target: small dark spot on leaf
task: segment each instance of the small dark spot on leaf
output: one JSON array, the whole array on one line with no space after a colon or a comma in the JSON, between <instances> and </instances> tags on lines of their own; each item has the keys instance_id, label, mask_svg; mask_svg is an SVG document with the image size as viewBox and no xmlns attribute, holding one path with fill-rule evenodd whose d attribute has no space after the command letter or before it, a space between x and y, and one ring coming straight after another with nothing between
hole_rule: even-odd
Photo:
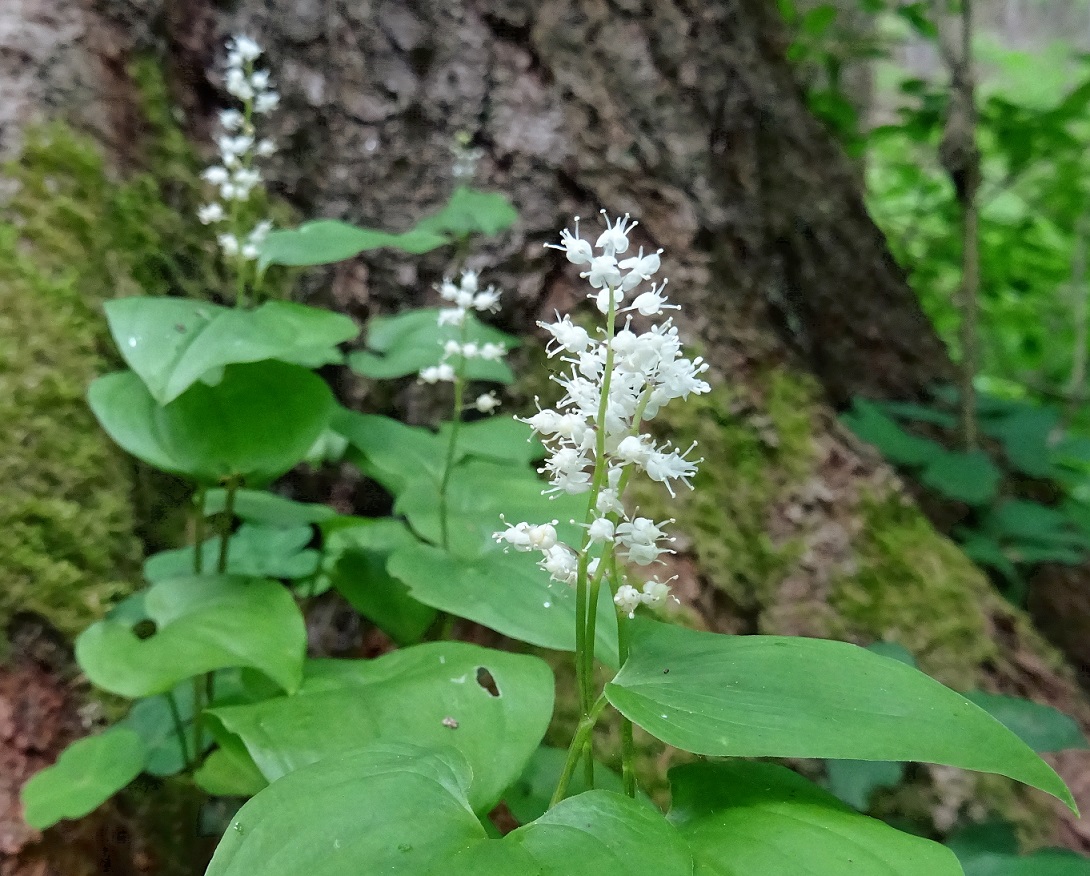
<instances>
[{"instance_id":1,"label":"small dark spot on leaf","mask_svg":"<svg viewBox=\"0 0 1090 876\"><path fill-rule=\"evenodd\" d=\"M133 628L133 632L136 637L141 640L147 639L153 636L157 629L156 624L148 619L137 622Z\"/></svg>"},{"instance_id":2,"label":"small dark spot on leaf","mask_svg":"<svg viewBox=\"0 0 1090 876\"><path fill-rule=\"evenodd\" d=\"M664 668L663 673L664 675L669 674L670 670L669 668Z\"/></svg>"},{"instance_id":3,"label":"small dark spot on leaf","mask_svg":"<svg viewBox=\"0 0 1090 876\"><path fill-rule=\"evenodd\" d=\"M478 667L476 674L476 680L479 686L486 690L492 697L498 697L501 695L497 685L491 673L484 667Z\"/></svg>"}]
</instances>

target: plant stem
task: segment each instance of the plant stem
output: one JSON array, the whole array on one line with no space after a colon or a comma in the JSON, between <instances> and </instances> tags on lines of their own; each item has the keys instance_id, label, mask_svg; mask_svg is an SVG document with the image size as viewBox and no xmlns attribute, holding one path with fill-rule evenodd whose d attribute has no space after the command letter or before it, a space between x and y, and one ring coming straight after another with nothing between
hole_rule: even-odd
<instances>
[{"instance_id":1,"label":"plant stem","mask_svg":"<svg viewBox=\"0 0 1090 876\"><path fill-rule=\"evenodd\" d=\"M580 759L587 751L591 733L607 703L604 693L594 704L586 715L581 719L568 751L568 756L556 789L550 801L550 808L560 802L564 797L571 778Z\"/></svg>"},{"instance_id":2,"label":"plant stem","mask_svg":"<svg viewBox=\"0 0 1090 876\"><path fill-rule=\"evenodd\" d=\"M194 498L196 509L196 515L194 523L194 545L193 568L194 574L199 575L203 573L203 543L205 539L206 522L205 511L206 488L199 485Z\"/></svg>"},{"instance_id":3,"label":"plant stem","mask_svg":"<svg viewBox=\"0 0 1090 876\"><path fill-rule=\"evenodd\" d=\"M225 485L225 505L220 526L220 542L217 569L218 574L225 574L227 569L229 546L232 525L234 520L234 512L236 496L240 483L238 477L232 476L227 481Z\"/></svg>"},{"instance_id":4,"label":"plant stem","mask_svg":"<svg viewBox=\"0 0 1090 876\"><path fill-rule=\"evenodd\" d=\"M193 761L190 756L183 723L178 705L175 697L173 691L167 691L164 695L168 705L175 733L183 758L186 772L191 769Z\"/></svg>"},{"instance_id":5,"label":"plant stem","mask_svg":"<svg viewBox=\"0 0 1090 876\"><path fill-rule=\"evenodd\" d=\"M192 739L193 757L189 765L195 767L201 763L203 729L201 717L204 707L203 697L204 699L205 682L201 675L192 677L193 694Z\"/></svg>"},{"instance_id":6,"label":"plant stem","mask_svg":"<svg viewBox=\"0 0 1090 876\"><path fill-rule=\"evenodd\" d=\"M441 532L441 542L444 549L449 549L449 525L448 490L454 466L457 450L457 442L460 430L462 408L464 401L465 387L466 383L461 373L458 373L454 383L454 417L452 421L443 473L439 488L439 509Z\"/></svg>"}]
</instances>

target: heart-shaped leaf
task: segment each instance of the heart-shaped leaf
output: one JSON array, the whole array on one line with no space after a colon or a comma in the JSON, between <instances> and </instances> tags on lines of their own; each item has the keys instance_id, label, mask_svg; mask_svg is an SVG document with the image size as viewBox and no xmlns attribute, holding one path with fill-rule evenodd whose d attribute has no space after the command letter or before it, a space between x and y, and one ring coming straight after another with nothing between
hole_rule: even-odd
<instances>
[{"instance_id":1,"label":"heart-shaped leaf","mask_svg":"<svg viewBox=\"0 0 1090 876\"><path fill-rule=\"evenodd\" d=\"M465 799L472 770L456 750L425 750L406 745L381 745L326 759L292 773L263 790L242 807L225 832L205 876L299 876L358 876L371 873L395 876L422 876L475 840L485 839L485 831Z\"/></svg>"},{"instance_id":2,"label":"heart-shaped leaf","mask_svg":"<svg viewBox=\"0 0 1090 876\"><path fill-rule=\"evenodd\" d=\"M230 309L199 301L169 298L131 297L108 301L105 306L111 332L126 363L138 374L160 406L168 404L201 379L227 365L275 359L312 368L342 360L336 346L357 336L358 328L348 316L289 302L269 301L252 310Z\"/></svg>"},{"instance_id":3,"label":"heart-shaped leaf","mask_svg":"<svg viewBox=\"0 0 1090 876\"><path fill-rule=\"evenodd\" d=\"M242 477L250 486L268 483L300 462L326 427L334 409L332 394L321 379L297 365L271 361L227 367L222 380L213 387L199 382L167 406L159 406L135 372L109 374L92 382L88 395L91 407L106 432L126 451L157 468L213 486L230 477Z\"/></svg>"},{"instance_id":4,"label":"heart-shaped leaf","mask_svg":"<svg viewBox=\"0 0 1090 876\"><path fill-rule=\"evenodd\" d=\"M913 668L850 644L816 639L766 636L732 636L700 632L639 618L634 624L631 657L606 689L607 698L627 717L666 743L692 752L716 756L833 758L931 762L1005 775L1048 792L1074 808L1073 797L1054 771L1014 734L974 704Z\"/></svg>"},{"instance_id":5,"label":"heart-shaped leaf","mask_svg":"<svg viewBox=\"0 0 1090 876\"><path fill-rule=\"evenodd\" d=\"M766 873L833 876L851 873L860 876L962 876L957 859L947 848L922 838L903 833L880 821L860 815L802 777L781 766L766 763L732 762L682 765L671 770L672 805L669 817L691 848L702 873L741 876Z\"/></svg>"},{"instance_id":6,"label":"heart-shaped leaf","mask_svg":"<svg viewBox=\"0 0 1090 876\"><path fill-rule=\"evenodd\" d=\"M518 217L517 211L503 194L495 192L487 192L460 185L446 204L438 213L419 222L414 230L421 232L435 232L457 237L464 237L477 232L492 237L513 225Z\"/></svg>"},{"instance_id":7,"label":"heart-shaped leaf","mask_svg":"<svg viewBox=\"0 0 1090 876\"><path fill-rule=\"evenodd\" d=\"M536 564L536 556L526 553L493 553L472 559L456 557L434 546L419 544L397 550L388 561L389 572L408 586L413 598L443 611L472 620L513 638L546 648L569 651L575 650L575 593L571 587L553 582ZM617 666L616 613L607 588L603 587L600 594L596 635L596 656L606 665Z\"/></svg>"},{"instance_id":8,"label":"heart-shaped leaf","mask_svg":"<svg viewBox=\"0 0 1090 876\"><path fill-rule=\"evenodd\" d=\"M63 819L76 819L87 815L138 776L144 768L147 757L145 745L137 733L125 727L113 727L100 734L73 742L61 755L57 763L34 775L23 788L21 793L26 823L42 831Z\"/></svg>"},{"instance_id":9,"label":"heart-shaped leaf","mask_svg":"<svg viewBox=\"0 0 1090 876\"><path fill-rule=\"evenodd\" d=\"M155 776L175 775L185 768L192 743L193 687L190 683L179 686L172 692L182 735L179 739L178 729L167 694L143 699L134 703L128 714L116 726L128 728L138 733L148 750L144 771ZM212 744L209 737L206 744Z\"/></svg>"},{"instance_id":10,"label":"heart-shaped leaf","mask_svg":"<svg viewBox=\"0 0 1090 876\"><path fill-rule=\"evenodd\" d=\"M274 493L263 491L241 489L236 491L234 506L234 515L247 522L285 528L307 524L317 524L337 517L337 512L327 505L297 502ZM207 491L204 512L208 516L223 512L226 507L226 490L217 488Z\"/></svg>"},{"instance_id":11,"label":"heart-shaped leaf","mask_svg":"<svg viewBox=\"0 0 1090 876\"><path fill-rule=\"evenodd\" d=\"M153 635L141 640L128 623L108 619L94 624L76 640L76 658L90 680L103 689L131 698L161 694L174 688L181 680L226 667L248 667L261 671L286 690L293 691L300 685L306 641L303 619L289 591L273 581L225 576L172 578L150 588L145 598L145 610L157 628Z\"/></svg>"},{"instance_id":12,"label":"heart-shaped leaf","mask_svg":"<svg viewBox=\"0 0 1090 876\"><path fill-rule=\"evenodd\" d=\"M476 808L487 811L516 777L538 745L552 715L554 678L546 663L536 658L486 649L457 641L407 647L373 660L308 662L302 687L292 696L275 698L248 705L223 707L210 710L225 730L239 736L266 778L272 781L307 764L375 742L402 741L429 747L449 746L463 753L474 770L468 797Z\"/></svg>"},{"instance_id":13,"label":"heart-shaped leaf","mask_svg":"<svg viewBox=\"0 0 1090 876\"><path fill-rule=\"evenodd\" d=\"M1036 752L1052 752L1068 749L1085 749L1090 747L1076 721L1070 716L1052 707L1020 698L986 693L979 691L972 691L964 694L965 698L979 706L1013 732Z\"/></svg>"}]
</instances>

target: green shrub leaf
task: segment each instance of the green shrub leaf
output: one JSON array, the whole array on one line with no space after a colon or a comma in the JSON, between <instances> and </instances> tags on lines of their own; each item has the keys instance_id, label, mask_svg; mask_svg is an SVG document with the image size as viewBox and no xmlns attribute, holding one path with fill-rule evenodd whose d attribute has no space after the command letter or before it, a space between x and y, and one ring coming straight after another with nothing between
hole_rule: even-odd
<instances>
[{"instance_id":1,"label":"green shrub leaf","mask_svg":"<svg viewBox=\"0 0 1090 876\"><path fill-rule=\"evenodd\" d=\"M348 316L281 300L267 302L254 309L230 309L204 302L171 298L129 297L106 302L105 307L111 332L126 363L138 374L160 406L170 403L200 379L230 364L278 360L312 368L343 360L336 346L356 337L360 330Z\"/></svg>"},{"instance_id":2,"label":"green shrub leaf","mask_svg":"<svg viewBox=\"0 0 1090 876\"><path fill-rule=\"evenodd\" d=\"M149 638L138 638L129 623L109 619L94 624L76 640L76 658L91 682L104 689L133 699L164 693L191 676L227 667L248 667L262 672L286 690L293 691L300 685L306 641L303 619L290 593L283 586L268 580L218 576L169 579L150 588L145 598L145 610L157 629Z\"/></svg>"},{"instance_id":3,"label":"green shrub leaf","mask_svg":"<svg viewBox=\"0 0 1090 876\"><path fill-rule=\"evenodd\" d=\"M271 781L308 764L373 742L400 741L432 748L445 746L459 750L472 766L472 782L467 793L475 808L487 811L519 774L538 745L552 715L554 678L546 663L537 658L486 649L465 643L443 642L405 648L372 660L344 661L324 660L308 662L302 687L293 696L279 697L247 705L219 707L210 711L226 731L238 735L266 778Z\"/></svg>"},{"instance_id":4,"label":"green shrub leaf","mask_svg":"<svg viewBox=\"0 0 1090 876\"><path fill-rule=\"evenodd\" d=\"M73 742L61 755L56 764L41 771L31 778L23 788L21 793L26 823L40 830L49 827L63 819L76 819L87 815L138 776L144 768L148 751L137 732L124 727L113 727L100 734Z\"/></svg>"},{"instance_id":5,"label":"green shrub leaf","mask_svg":"<svg viewBox=\"0 0 1090 876\"><path fill-rule=\"evenodd\" d=\"M253 364L227 366L222 380L214 386L198 383L168 405L159 406L135 372L119 372L96 379L89 389L89 402L100 423L114 441L131 454L157 468L215 486L230 477L242 477L249 486L258 486L277 478L302 460L328 423L334 409L332 393L321 379L300 366L271 361Z\"/></svg>"},{"instance_id":6,"label":"green shrub leaf","mask_svg":"<svg viewBox=\"0 0 1090 876\"><path fill-rule=\"evenodd\" d=\"M318 220L305 223L296 229L275 230L269 233L261 247L259 265L261 269L271 265L310 266L332 263L355 257L359 253L381 248L392 248L411 254L421 254L447 244L450 239L434 230L414 229L403 234L393 234L381 231L361 228L336 220Z\"/></svg>"},{"instance_id":7,"label":"green shrub leaf","mask_svg":"<svg viewBox=\"0 0 1090 876\"><path fill-rule=\"evenodd\" d=\"M939 844L898 831L878 820L858 814L804 778L783 767L768 763L733 762L682 765L671 770L672 805L669 817L693 851L700 872L732 874L798 873L808 876L840 876L848 872L862 876L962 876L955 854Z\"/></svg>"},{"instance_id":8,"label":"green shrub leaf","mask_svg":"<svg viewBox=\"0 0 1090 876\"><path fill-rule=\"evenodd\" d=\"M766 636L725 636L639 619L635 622L631 655L613 682L606 686L606 697L627 717L667 744L700 754L749 757L809 757L931 762L1005 775L1048 792L1074 808L1073 797L1054 771L1014 734L974 704L915 669L850 644L816 639Z\"/></svg>"}]
</instances>

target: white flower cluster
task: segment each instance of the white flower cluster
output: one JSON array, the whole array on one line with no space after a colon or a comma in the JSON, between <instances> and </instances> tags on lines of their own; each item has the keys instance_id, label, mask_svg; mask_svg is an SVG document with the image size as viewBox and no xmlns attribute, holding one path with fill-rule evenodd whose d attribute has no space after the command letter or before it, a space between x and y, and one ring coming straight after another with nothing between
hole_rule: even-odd
<instances>
[{"instance_id":1,"label":"white flower cluster","mask_svg":"<svg viewBox=\"0 0 1090 876\"><path fill-rule=\"evenodd\" d=\"M253 191L262 181L261 171L255 166L256 159L270 157L275 151L275 145L271 139L257 139L254 116L269 112L279 104L279 94L271 87L269 71L255 69L255 62L262 53L260 46L247 36L237 36L228 42L228 54L225 82L227 91L242 102L242 109L229 108L220 112L219 120L222 131L216 141L220 152L219 163L208 168L202 174L202 178L215 187L218 198L201 207L198 211L200 222L211 225L226 223L226 229L217 235L217 240L225 255L250 260L257 258L261 244L271 228L271 223L262 222L243 235L238 228L238 205L248 201Z\"/></svg>"},{"instance_id":2,"label":"white flower cluster","mask_svg":"<svg viewBox=\"0 0 1090 876\"><path fill-rule=\"evenodd\" d=\"M444 340L442 358L439 364L422 369L419 373L419 380L425 383L454 382L460 373L451 360L459 358L463 361L474 358L496 362L502 361L507 349L503 344L488 342L479 344L465 340L466 317L471 310L498 312L501 293L491 286L483 290L479 289L478 274L474 271L463 271L458 285L449 279L444 279L438 290L443 300L452 306L440 309L438 319L439 327L451 326L459 329L461 338ZM483 413L491 413L501 404L494 391L480 396L474 401L474 407Z\"/></svg>"},{"instance_id":3,"label":"white flower cluster","mask_svg":"<svg viewBox=\"0 0 1090 876\"><path fill-rule=\"evenodd\" d=\"M670 400L708 392L711 386L700 377L709 367L702 359L684 359L677 328L669 318L640 334L631 330L631 319L613 333L602 330L598 339L559 313L554 324L539 323L552 337L548 352L572 365L568 374L553 378L566 392L556 409L544 409L526 420L549 448L551 454L540 471L548 474L552 487L545 492L591 493L592 506L582 551L609 552L633 565L646 566L659 561L669 541L659 522L627 515L620 498L633 471L642 470L653 480L663 483L673 497L676 481L689 487L699 461L687 459L695 444L681 453L671 444L658 444L640 430L642 421L650 419ZM548 245L564 252L569 261L587 268L582 274L594 290L588 294L613 325L617 314L636 312L651 318L677 306L669 304L664 294L665 280L638 294L625 306L627 296L653 277L660 267L659 252L617 260L629 247L628 234L635 225L627 216L610 221L593 246L579 237L578 218L574 233L564 230L560 245ZM579 552L557 541L553 525L520 523L495 534L496 541L519 550L541 550L541 566L557 581L576 584ZM641 589L617 583L614 601L626 613L632 614L638 604L658 605L668 597L668 584L653 578ZM587 576L592 578L597 572L598 559L588 559Z\"/></svg>"}]
</instances>

